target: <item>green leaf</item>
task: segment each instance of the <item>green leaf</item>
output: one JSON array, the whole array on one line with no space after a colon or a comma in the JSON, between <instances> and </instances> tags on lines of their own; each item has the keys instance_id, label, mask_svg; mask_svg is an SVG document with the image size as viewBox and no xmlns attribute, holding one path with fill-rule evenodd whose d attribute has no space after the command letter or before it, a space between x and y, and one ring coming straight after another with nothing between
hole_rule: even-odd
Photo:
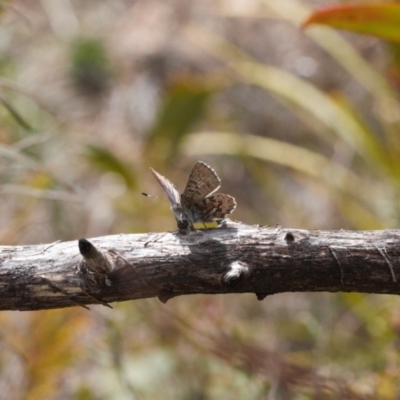
<instances>
[{"instance_id":1,"label":"green leaf","mask_svg":"<svg viewBox=\"0 0 400 400\"><path fill-rule=\"evenodd\" d=\"M393 41L400 42L400 4L358 4L354 5L346 5L330 7L321 9L314 13L303 23L303 28L313 24L321 24L358 33L370 35L378 37L382 39Z\"/></svg>"}]
</instances>

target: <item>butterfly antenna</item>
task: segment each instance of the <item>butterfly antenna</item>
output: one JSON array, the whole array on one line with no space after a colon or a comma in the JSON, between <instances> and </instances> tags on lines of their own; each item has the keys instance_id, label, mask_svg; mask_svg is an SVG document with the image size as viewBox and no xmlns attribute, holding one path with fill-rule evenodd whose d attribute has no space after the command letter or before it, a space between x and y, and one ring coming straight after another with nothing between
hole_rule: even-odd
<instances>
[{"instance_id":1,"label":"butterfly antenna","mask_svg":"<svg viewBox=\"0 0 400 400\"><path fill-rule=\"evenodd\" d=\"M160 198L157 196L153 195L143 192L141 192L141 196L142 195L146 197Z\"/></svg>"},{"instance_id":2,"label":"butterfly antenna","mask_svg":"<svg viewBox=\"0 0 400 400\"><path fill-rule=\"evenodd\" d=\"M168 199L154 195L143 192L141 192L141 196L142 195L149 198L159 199L163 201L168 201Z\"/></svg>"}]
</instances>

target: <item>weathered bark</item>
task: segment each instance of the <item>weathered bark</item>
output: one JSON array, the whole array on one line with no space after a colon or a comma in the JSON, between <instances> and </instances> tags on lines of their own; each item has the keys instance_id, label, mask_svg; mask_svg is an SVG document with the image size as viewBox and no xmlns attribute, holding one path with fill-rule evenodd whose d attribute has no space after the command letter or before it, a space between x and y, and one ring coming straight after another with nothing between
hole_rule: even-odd
<instances>
[{"instance_id":1,"label":"weathered bark","mask_svg":"<svg viewBox=\"0 0 400 400\"><path fill-rule=\"evenodd\" d=\"M124 234L97 238L86 241L59 242L45 245L9 246L0 247L0 310L32 310L56 308L99 303L106 305L111 302L153 297L157 297L164 302L175 296L198 293L216 294L254 292L261 301L267 295L281 292L308 291L383 293L400 294L400 230L370 231L312 231L280 228L263 228L234 223L228 221L219 228L192 232L186 235L179 233L135 234Z\"/></svg>"}]
</instances>

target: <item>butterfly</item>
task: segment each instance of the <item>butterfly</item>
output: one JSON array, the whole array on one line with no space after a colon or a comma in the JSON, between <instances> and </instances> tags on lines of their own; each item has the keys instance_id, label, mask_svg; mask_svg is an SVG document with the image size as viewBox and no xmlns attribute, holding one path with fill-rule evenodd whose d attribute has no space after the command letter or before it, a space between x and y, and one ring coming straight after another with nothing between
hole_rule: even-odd
<instances>
[{"instance_id":1,"label":"butterfly","mask_svg":"<svg viewBox=\"0 0 400 400\"><path fill-rule=\"evenodd\" d=\"M189 228L194 229L194 223L200 222L203 223L214 221L221 221L234 211L236 207L236 202L233 196L221 193L213 194L221 187L221 181L214 169L202 161L198 161L191 170L186 187L181 196L172 182L151 168L150 168L158 182L167 195L171 205L171 209L177 221L178 229L183 230Z\"/></svg>"}]
</instances>

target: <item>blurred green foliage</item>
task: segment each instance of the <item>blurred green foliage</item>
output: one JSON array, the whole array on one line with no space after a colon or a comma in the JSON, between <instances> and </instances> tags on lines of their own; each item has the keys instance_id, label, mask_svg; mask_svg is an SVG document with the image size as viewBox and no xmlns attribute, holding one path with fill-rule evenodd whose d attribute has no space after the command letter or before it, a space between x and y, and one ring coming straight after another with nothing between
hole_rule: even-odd
<instances>
[{"instance_id":1,"label":"blurred green foliage","mask_svg":"<svg viewBox=\"0 0 400 400\"><path fill-rule=\"evenodd\" d=\"M71 77L76 86L82 91L90 95L98 95L107 89L111 76L111 64L105 48L102 42L96 38L79 38L72 43L70 56L71 62L70 71Z\"/></svg>"},{"instance_id":2,"label":"blurred green foliage","mask_svg":"<svg viewBox=\"0 0 400 400\"><path fill-rule=\"evenodd\" d=\"M76 3L24 2L9 2L16 12L4 11L0 37L1 93L5 100L0 111L0 153L1 237L3 245L49 242L113 234L176 229L167 201L140 197L140 191L162 193L149 171L150 166L172 180L182 191L192 165L201 158L214 167L222 179L222 190L236 197L239 205L233 217L244 222L321 229L375 229L398 228L400 220L399 197L400 110L398 88L391 63L398 53L370 39L345 38L333 30L314 27L299 29L312 10L307 1L269 0L239 8L228 2L218 2L192 14L193 4L184 2L156 4L145 2L113 1ZM114 310L92 307L92 313L77 308L29 313L0 313L1 332L0 381L6 398L149 399L221 399L290 399L398 399L400 383L400 305L397 297L342 293L285 293L257 302L254 295L198 296L179 297L163 305L154 299L116 304ZM319 66L312 74L294 65ZM145 64L151 55L158 68ZM270 63L270 52L278 56Z\"/></svg>"},{"instance_id":3,"label":"blurred green foliage","mask_svg":"<svg viewBox=\"0 0 400 400\"><path fill-rule=\"evenodd\" d=\"M170 84L166 91L155 122L148 135L147 150L148 148L148 156L151 160L155 148L156 153L153 157L160 161L165 161L170 159L176 157L179 152L179 146L184 137L190 133L195 128L195 124L203 119L206 105L212 93L216 88L212 89L207 81L198 77L192 76L185 76Z\"/></svg>"},{"instance_id":4,"label":"blurred green foliage","mask_svg":"<svg viewBox=\"0 0 400 400\"><path fill-rule=\"evenodd\" d=\"M97 147L93 145L89 145L87 148L87 156L88 162L102 171L113 172L123 177L126 184L129 188L133 188L135 185L135 180L133 176L132 172L125 163L121 162L120 159L109 150L103 147Z\"/></svg>"}]
</instances>

